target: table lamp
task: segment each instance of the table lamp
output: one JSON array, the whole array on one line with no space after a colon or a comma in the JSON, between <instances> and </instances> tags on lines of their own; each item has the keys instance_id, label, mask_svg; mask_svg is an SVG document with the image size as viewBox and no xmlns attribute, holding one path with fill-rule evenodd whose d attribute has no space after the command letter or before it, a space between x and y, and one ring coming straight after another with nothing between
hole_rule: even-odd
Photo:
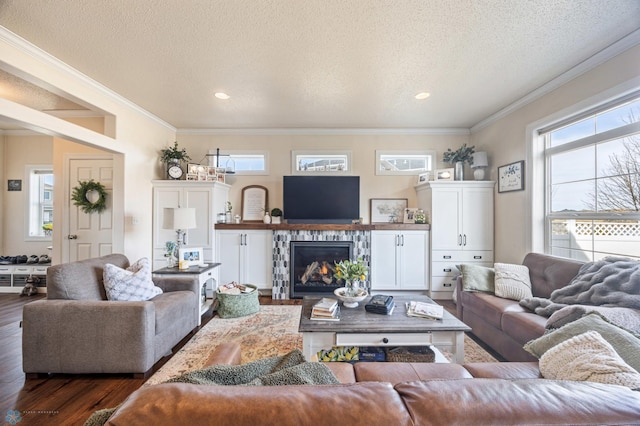
<instances>
[{"instance_id":1,"label":"table lamp","mask_svg":"<svg viewBox=\"0 0 640 426\"><path fill-rule=\"evenodd\" d=\"M163 208L163 229L170 229L176 231L176 251L178 251L182 245L186 244L185 239L186 230L196 228L196 208Z\"/></svg>"},{"instance_id":2,"label":"table lamp","mask_svg":"<svg viewBox=\"0 0 640 426\"><path fill-rule=\"evenodd\" d=\"M477 152L473 154L473 163L471 164L471 168L474 169L474 176L475 180L479 181L483 180L485 176L485 172L484 168L488 166L488 160L486 152Z\"/></svg>"}]
</instances>

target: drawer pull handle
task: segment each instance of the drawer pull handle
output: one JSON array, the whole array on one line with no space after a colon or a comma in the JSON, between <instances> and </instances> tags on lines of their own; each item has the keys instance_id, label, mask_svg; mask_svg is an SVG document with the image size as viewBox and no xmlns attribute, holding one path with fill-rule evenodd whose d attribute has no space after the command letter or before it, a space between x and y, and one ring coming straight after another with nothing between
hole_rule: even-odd
<instances>
[{"instance_id":1,"label":"drawer pull handle","mask_svg":"<svg viewBox=\"0 0 640 426\"><path fill-rule=\"evenodd\" d=\"M451 259L451 256L450 255L446 255L442 257L445 259Z\"/></svg>"},{"instance_id":2,"label":"drawer pull handle","mask_svg":"<svg viewBox=\"0 0 640 426\"><path fill-rule=\"evenodd\" d=\"M387 339L386 337L382 339L382 342L386 344L389 343L388 337Z\"/></svg>"},{"instance_id":3,"label":"drawer pull handle","mask_svg":"<svg viewBox=\"0 0 640 426\"><path fill-rule=\"evenodd\" d=\"M449 268L446 268L442 270L445 272L450 272L453 270Z\"/></svg>"},{"instance_id":4,"label":"drawer pull handle","mask_svg":"<svg viewBox=\"0 0 640 426\"><path fill-rule=\"evenodd\" d=\"M482 256L474 256L474 259L482 259Z\"/></svg>"},{"instance_id":5,"label":"drawer pull handle","mask_svg":"<svg viewBox=\"0 0 640 426\"><path fill-rule=\"evenodd\" d=\"M443 287L452 287L452 283L445 283L444 282Z\"/></svg>"}]
</instances>

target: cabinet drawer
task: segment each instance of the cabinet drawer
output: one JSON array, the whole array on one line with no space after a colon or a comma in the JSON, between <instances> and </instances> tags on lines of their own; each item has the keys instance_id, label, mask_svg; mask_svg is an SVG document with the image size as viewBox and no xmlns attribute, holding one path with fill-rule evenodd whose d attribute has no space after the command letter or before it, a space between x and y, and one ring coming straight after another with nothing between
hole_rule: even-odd
<instances>
[{"instance_id":1,"label":"cabinet drawer","mask_svg":"<svg viewBox=\"0 0 640 426\"><path fill-rule=\"evenodd\" d=\"M450 276L433 276L431 284L431 291L452 291L455 289L456 281L456 277Z\"/></svg>"},{"instance_id":2,"label":"cabinet drawer","mask_svg":"<svg viewBox=\"0 0 640 426\"><path fill-rule=\"evenodd\" d=\"M336 346L384 346L415 345L420 345L427 344L432 342L432 333L344 333L346 334L336 333Z\"/></svg>"},{"instance_id":3,"label":"cabinet drawer","mask_svg":"<svg viewBox=\"0 0 640 426\"><path fill-rule=\"evenodd\" d=\"M442 261L458 263L463 262L493 262L493 251L466 251L458 250L460 251L452 250L432 250L432 262Z\"/></svg>"},{"instance_id":4,"label":"cabinet drawer","mask_svg":"<svg viewBox=\"0 0 640 426\"><path fill-rule=\"evenodd\" d=\"M460 274L460 272L456 266L463 262L432 262L432 276L445 276L449 277L456 276Z\"/></svg>"},{"instance_id":5,"label":"cabinet drawer","mask_svg":"<svg viewBox=\"0 0 640 426\"><path fill-rule=\"evenodd\" d=\"M10 287L12 282L12 279L10 273L9 275L5 274L0 274L0 286L6 287Z\"/></svg>"}]
</instances>

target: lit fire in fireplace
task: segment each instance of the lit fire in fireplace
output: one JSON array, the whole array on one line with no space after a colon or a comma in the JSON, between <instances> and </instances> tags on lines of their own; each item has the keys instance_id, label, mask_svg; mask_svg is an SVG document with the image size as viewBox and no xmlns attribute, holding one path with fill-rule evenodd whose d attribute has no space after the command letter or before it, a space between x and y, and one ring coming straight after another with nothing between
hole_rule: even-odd
<instances>
[{"instance_id":1,"label":"lit fire in fireplace","mask_svg":"<svg viewBox=\"0 0 640 426\"><path fill-rule=\"evenodd\" d=\"M335 282L333 276L335 272L335 267L329 263L325 261L319 262L315 261L310 264L306 266L304 274L300 277L300 281L303 285L309 282L322 282L327 285L330 285Z\"/></svg>"}]
</instances>

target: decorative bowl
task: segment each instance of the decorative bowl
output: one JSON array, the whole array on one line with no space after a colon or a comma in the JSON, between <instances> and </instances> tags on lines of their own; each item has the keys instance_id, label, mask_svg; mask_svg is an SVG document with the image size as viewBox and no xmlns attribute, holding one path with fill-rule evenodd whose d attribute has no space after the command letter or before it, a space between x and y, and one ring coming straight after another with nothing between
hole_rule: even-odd
<instances>
[{"instance_id":1,"label":"decorative bowl","mask_svg":"<svg viewBox=\"0 0 640 426\"><path fill-rule=\"evenodd\" d=\"M368 292L364 289L361 288L357 290L356 296L347 296L346 293L347 290L346 287L341 287L334 290L335 295L339 300L343 302L343 306L347 308L353 308L357 307L359 303L368 297Z\"/></svg>"}]
</instances>

